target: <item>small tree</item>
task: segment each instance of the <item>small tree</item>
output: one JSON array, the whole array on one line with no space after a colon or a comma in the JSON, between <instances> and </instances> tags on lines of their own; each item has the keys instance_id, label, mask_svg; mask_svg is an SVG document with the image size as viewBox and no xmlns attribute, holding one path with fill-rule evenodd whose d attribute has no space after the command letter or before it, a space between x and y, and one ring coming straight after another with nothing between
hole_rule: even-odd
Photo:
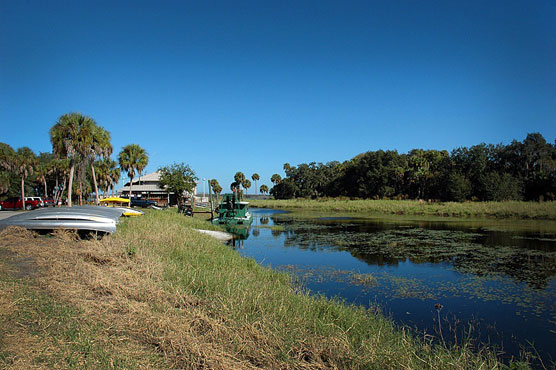
<instances>
[{"instance_id":1,"label":"small tree","mask_svg":"<svg viewBox=\"0 0 556 370\"><path fill-rule=\"evenodd\" d=\"M223 190L216 179L212 179L210 182L210 187L211 185L212 190L216 196L216 201L218 204L219 199L219 195L222 191Z\"/></svg>"},{"instance_id":2,"label":"small tree","mask_svg":"<svg viewBox=\"0 0 556 370\"><path fill-rule=\"evenodd\" d=\"M275 185L279 184L280 183L282 179L280 175L278 174L273 174L271 178L271 182Z\"/></svg>"},{"instance_id":3,"label":"small tree","mask_svg":"<svg viewBox=\"0 0 556 370\"><path fill-rule=\"evenodd\" d=\"M22 206L24 210L26 208L25 201L25 194L24 190L25 184L25 179L32 174L37 161L34 153L29 147L23 147L18 149L13 158L12 165L12 169L21 179L21 190Z\"/></svg>"},{"instance_id":4,"label":"small tree","mask_svg":"<svg viewBox=\"0 0 556 370\"><path fill-rule=\"evenodd\" d=\"M260 189L259 189L262 194L268 193L269 191L269 189L267 185L263 184L264 185L261 185Z\"/></svg>"},{"instance_id":5,"label":"small tree","mask_svg":"<svg viewBox=\"0 0 556 370\"><path fill-rule=\"evenodd\" d=\"M472 188L471 182L463 175L459 173L455 172L449 175L447 183L447 195L449 200L453 201L462 202L466 200L470 196Z\"/></svg>"},{"instance_id":6,"label":"small tree","mask_svg":"<svg viewBox=\"0 0 556 370\"><path fill-rule=\"evenodd\" d=\"M119 168L117 168L117 163L108 157L104 157L94 162L95 171L98 181L98 188L102 190L105 196L112 186L113 184L113 180L112 175L114 170L118 171L117 176L119 180Z\"/></svg>"},{"instance_id":7,"label":"small tree","mask_svg":"<svg viewBox=\"0 0 556 370\"><path fill-rule=\"evenodd\" d=\"M47 182L49 178L53 173L54 158L52 154L47 152L42 152L37 159L38 161L37 165L35 169L35 178L43 185L44 189L43 197L48 197L48 189Z\"/></svg>"},{"instance_id":8,"label":"small tree","mask_svg":"<svg viewBox=\"0 0 556 370\"><path fill-rule=\"evenodd\" d=\"M270 190L270 194L274 196L275 199L290 199L294 198L298 189L293 181L289 179L285 179L285 180L276 185Z\"/></svg>"},{"instance_id":9,"label":"small tree","mask_svg":"<svg viewBox=\"0 0 556 370\"><path fill-rule=\"evenodd\" d=\"M248 179L244 179L243 183L242 181L242 186L244 187L246 195L247 195L247 189L251 187L251 181Z\"/></svg>"},{"instance_id":10,"label":"small tree","mask_svg":"<svg viewBox=\"0 0 556 370\"><path fill-rule=\"evenodd\" d=\"M235 184L236 182L239 186L242 185L246 178L244 174L241 172L236 172L236 174L234 176Z\"/></svg>"},{"instance_id":11,"label":"small tree","mask_svg":"<svg viewBox=\"0 0 556 370\"><path fill-rule=\"evenodd\" d=\"M0 195L8 192L10 185L10 174L6 171L4 171L0 170Z\"/></svg>"},{"instance_id":12,"label":"small tree","mask_svg":"<svg viewBox=\"0 0 556 370\"><path fill-rule=\"evenodd\" d=\"M78 113L69 113L61 116L56 123L50 130L50 138L53 149L53 154L59 158L67 158L70 160L69 171L68 196L68 205L72 207L72 194L74 173L76 165L82 165L87 159L93 143L93 135L96 125L95 121L91 118Z\"/></svg>"},{"instance_id":13,"label":"small tree","mask_svg":"<svg viewBox=\"0 0 556 370\"><path fill-rule=\"evenodd\" d=\"M115 166L110 169L111 191L112 196L114 196L114 188L116 184L117 184L119 180L121 175L121 169Z\"/></svg>"},{"instance_id":14,"label":"small tree","mask_svg":"<svg viewBox=\"0 0 556 370\"><path fill-rule=\"evenodd\" d=\"M260 177L258 173L254 173L251 177L252 179L255 183L255 192L257 189L257 181L260 180Z\"/></svg>"},{"instance_id":15,"label":"small tree","mask_svg":"<svg viewBox=\"0 0 556 370\"><path fill-rule=\"evenodd\" d=\"M11 180L13 176L13 164L15 156L15 152L11 146L4 143L0 143L0 194L7 193L10 187Z\"/></svg>"},{"instance_id":16,"label":"small tree","mask_svg":"<svg viewBox=\"0 0 556 370\"><path fill-rule=\"evenodd\" d=\"M91 142L86 151L86 156L90 164L94 188L95 194L95 204L99 204L99 194L97 182L97 177L95 171L95 167L94 162L97 157L108 158L112 153L113 149L110 140L110 133L103 128L95 124L91 131Z\"/></svg>"},{"instance_id":17,"label":"small tree","mask_svg":"<svg viewBox=\"0 0 556 370\"><path fill-rule=\"evenodd\" d=\"M191 194L196 185L196 181L198 178L193 170L186 164L182 162L181 164L174 163L171 165L162 167L157 170L160 172L159 181L159 187L165 189L169 192L174 192L178 199L178 204L182 201L184 192L187 192Z\"/></svg>"},{"instance_id":18,"label":"small tree","mask_svg":"<svg viewBox=\"0 0 556 370\"><path fill-rule=\"evenodd\" d=\"M130 184L129 197L131 200L132 194L132 183L135 176L135 172L136 170L141 174L142 171L146 166L148 162L148 156L146 152L142 147L137 144L131 144L122 148L122 150L119 154L118 161L121 169L127 172L130 179Z\"/></svg>"}]
</instances>

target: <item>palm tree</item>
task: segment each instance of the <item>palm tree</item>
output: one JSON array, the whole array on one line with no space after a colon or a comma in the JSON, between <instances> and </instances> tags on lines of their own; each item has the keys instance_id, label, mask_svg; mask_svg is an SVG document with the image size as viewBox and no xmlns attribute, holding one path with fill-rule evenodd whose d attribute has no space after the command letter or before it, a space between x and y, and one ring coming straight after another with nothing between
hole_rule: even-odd
<instances>
[{"instance_id":1,"label":"palm tree","mask_svg":"<svg viewBox=\"0 0 556 370\"><path fill-rule=\"evenodd\" d=\"M218 204L219 199L219 195L222 191L223 190L222 188L216 179L212 179L209 183L212 189L212 190L216 196L216 201Z\"/></svg>"},{"instance_id":2,"label":"palm tree","mask_svg":"<svg viewBox=\"0 0 556 370\"><path fill-rule=\"evenodd\" d=\"M139 161L137 166L137 170L139 177L139 184L141 184L141 178L143 170L145 169L148 164L149 158L148 159L148 155L145 150L143 154L143 155L140 156Z\"/></svg>"},{"instance_id":3,"label":"palm tree","mask_svg":"<svg viewBox=\"0 0 556 370\"><path fill-rule=\"evenodd\" d=\"M10 181L13 161L15 156L15 152L11 146L4 143L0 143L0 167L7 171L0 171L0 194L8 192L10 185Z\"/></svg>"},{"instance_id":4,"label":"palm tree","mask_svg":"<svg viewBox=\"0 0 556 370\"><path fill-rule=\"evenodd\" d=\"M99 183L99 188L103 191L104 195L112 189L114 184L118 182L120 177L120 170L117 166L117 163L109 157L105 157L94 162L95 167L95 171L97 175Z\"/></svg>"},{"instance_id":5,"label":"palm tree","mask_svg":"<svg viewBox=\"0 0 556 370\"><path fill-rule=\"evenodd\" d=\"M280 175L278 174L273 174L271 178L271 182L275 185L279 184L280 183L282 179Z\"/></svg>"},{"instance_id":6,"label":"palm tree","mask_svg":"<svg viewBox=\"0 0 556 370\"><path fill-rule=\"evenodd\" d=\"M52 163L52 167L49 174L54 174L56 179L55 193L54 195L55 203L57 206L62 196L65 189L66 189L67 179L69 172L69 161L66 157L66 159L54 159ZM61 176L63 181L62 182L62 187L60 190L59 183L59 176Z\"/></svg>"},{"instance_id":7,"label":"palm tree","mask_svg":"<svg viewBox=\"0 0 556 370\"><path fill-rule=\"evenodd\" d=\"M4 193L8 192L10 185L10 175L8 172L4 171L0 171L0 194L4 194Z\"/></svg>"},{"instance_id":8,"label":"palm tree","mask_svg":"<svg viewBox=\"0 0 556 370\"><path fill-rule=\"evenodd\" d=\"M87 157L90 162L90 164L93 180L94 188L96 196L96 204L100 203L99 202L97 180L95 172L94 162L98 155L103 158L108 158L112 153L113 149L110 140L110 133L103 128L99 126L95 125L92 131L91 140L91 145L86 148Z\"/></svg>"},{"instance_id":9,"label":"palm tree","mask_svg":"<svg viewBox=\"0 0 556 370\"><path fill-rule=\"evenodd\" d=\"M111 186L110 184L112 195L113 196L114 194L114 190L115 184L117 184L119 180L121 175L121 171L120 168L116 167L116 163L117 162L113 161L114 165L112 166L111 164L109 172L111 181Z\"/></svg>"},{"instance_id":10,"label":"palm tree","mask_svg":"<svg viewBox=\"0 0 556 370\"><path fill-rule=\"evenodd\" d=\"M93 138L96 124L92 118L83 115L79 113L72 112L61 116L56 123L50 130L50 138L53 148L53 153L60 158L68 158L70 161L70 168L68 188L68 205L72 207L72 187L74 174L76 163L80 163L88 158L91 148L94 144Z\"/></svg>"},{"instance_id":11,"label":"palm tree","mask_svg":"<svg viewBox=\"0 0 556 370\"><path fill-rule=\"evenodd\" d=\"M23 147L18 149L13 158L12 163L12 171L17 175L21 177L21 193L22 203L23 209L26 209L24 188L25 186L25 179L32 174L37 161L34 153L29 147Z\"/></svg>"},{"instance_id":12,"label":"palm tree","mask_svg":"<svg viewBox=\"0 0 556 370\"><path fill-rule=\"evenodd\" d=\"M46 178L50 171L49 166L45 163L41 163L37 165L35 173L36 177L37 180L41 182L44 186L44 197L48 197L47 189L47 185Z\"/></svg>"},{"instance_id":13,"label":"palm tree","mask_svg":"<svg viewBox=\"0 0 556 370\"><path fill-rule=\"evenodd\" d=\"M244 188L247 196L247 189L251 187L251 181L248 179L244 179L244 180L242 184L242 185Z\"/></svg>"},{"instance_id":14,"label":"palm tree","mask_svg":"<svg viewBox=\"0 0 556 370\"><path fill-rule=\"evenodd\" d=\"M7 144L3 143L0 142L0 167L2 167L6 169L8 169L12 166L10 164L11 158L15 156L15 152L11 146Z\"/></svg>"},{"instance_id":15,"label":"palm tree","mask_svg":"<svg viewBox=\"0 0 556 370\"><path fill-rule=\"evenodd\" d=\"M87 176L87 172L89 164L89 158L85 158L84 159L82 155L78 155L78 159L79 158L76 162L76 175L77 185L75 193L78 195L79 203L81 206L83 203L83 194L89 194L91 191L83 191L84 183L87 189L90 186ZM92 190L92 187L89 188Z\"/></svg>"},{"instance_id":16,"label":"palm tree","mask_svg":"<svg viewBox=\"0 0 556 370\"><path fill-rule=\"evenodd\" d=\"M42 183L44 187L44 191L43 196L47 198L48 194L47 181L52 173L54 160L52 154L47 152L41 152L37 159L38 163L35 169L35 179Z\"/></svg>"},{"instance_id":17,"label":"palm tree","mask_svg":"<svg viewBox=\"0 0 556 370\"><path fill-rule=\"evenodd\" d=\"M143 148L136 144L132 144L125 146L119 154L118 161L121 169L127 172L130 179L130 185L129 196L131 200L132 194L132 185L133 179L135 175L135 171L141 171L145 168L148 161L148 157L146 152Z\"/></svg>"},{"instance_id":18,"label":"palm tree","mask_svg":"<svg viewBox=\"0 0 556 370\"><path fill-rule=\"evenodd\" d=\"M98 189L102 191L105 197L107 190L108 192L111 183L109 171L107 162L111 158L101 158L103 159L98 159L93 163L94 167L95 174L97 178L98 184Z\"/></svg>"},{"instance_id":19,"label":"palm tree","mask_svg":"<svg viewBox=\"0 0 556 370\"><path fill-rule=\"evenodd\" d=\"M255 183L255 191L257 191L257 182L260 178L260 177L258 173L254 173L251 177L252 179Z\"/></svg>"},{"instance_id":20,"label":"palm tree","mask_svg":"<svg viewBox=\"0 0 556 370\"><path fill-rule=\"evenodd\" d=\"M235 176L234 174L234 178L235 182L239 185L242 185L245 180L245 175L241 172L236 172Z\"/></svg>"},{"instance_id":21,"label":"palm tree","mask_svg":"<svg viewBox=\"0 0 556 370\"><path fill-rule=\"evenodd\" d=\"M267 185L263 184L262 186L261 184L260 191L260 192L264 194L269 192L269 189Z\"/></svg>"}]
</instances>

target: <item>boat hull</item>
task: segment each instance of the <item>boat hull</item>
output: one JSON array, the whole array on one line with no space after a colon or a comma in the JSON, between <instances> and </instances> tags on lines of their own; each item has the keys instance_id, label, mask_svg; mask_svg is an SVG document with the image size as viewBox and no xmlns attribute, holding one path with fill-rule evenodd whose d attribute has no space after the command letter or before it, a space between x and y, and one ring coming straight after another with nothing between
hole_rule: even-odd
<instances>
[{"instance_id":1,"label":"boat hull","mask_svg":"<svg viewBox=\"0 0 556 370\"><path fill-rule=\"evenodd\" d=\"M79 206L75 207L51 208L44 208L33 211L19 213L6 219L0 220L0 230L10 226L18 226L34 230L72 229L94 231L109 233L114 233L119 219L125 211L124 209L103 207L99 206Z\"/></svg>"},{"instance_id":2,"label":"boat hull","mask_svg":"<svg viewBox=\"0 0 556 370\"><path fill-rule=\"evenodd\" d=\"M212 222L213 224L226 225L249 225L252 223L253 219L252 215L248 212L247 212L245 216L246 217L221 217L215 218Z\"/></svg>"}]
</instances>

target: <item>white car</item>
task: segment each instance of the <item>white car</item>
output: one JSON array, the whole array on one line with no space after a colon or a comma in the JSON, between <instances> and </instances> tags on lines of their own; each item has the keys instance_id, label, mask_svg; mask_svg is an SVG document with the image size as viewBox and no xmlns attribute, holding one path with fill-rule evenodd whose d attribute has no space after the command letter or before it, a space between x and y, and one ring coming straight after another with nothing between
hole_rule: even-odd
<instances>
[{"instance_id":1,"label":"white car","mask_svg":"<svg viewBox=\"0 0 556 370\"><path fill-rule=\"evenodd\" d=\"M40 207L44 207L44 202L41 197L25 197L25 200L28 201L34 200L38 201L38 203Z\"/></svg>"}]
</instances>

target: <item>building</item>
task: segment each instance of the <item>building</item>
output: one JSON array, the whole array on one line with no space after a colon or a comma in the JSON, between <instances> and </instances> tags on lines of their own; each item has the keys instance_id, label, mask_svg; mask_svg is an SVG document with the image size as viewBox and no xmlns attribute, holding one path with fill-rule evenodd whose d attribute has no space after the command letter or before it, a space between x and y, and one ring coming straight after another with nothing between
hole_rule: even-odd
<instances>
[{"instance_id":1,"label":"building","mask_svg":"<svg viewBox=\"0 0 556 370\"><path fill-rule=\"evenodd\" d=\"M177 196L172 192L168 193L166 190L159 187L159 171L134 178L131 189L133 197L137 197L152 200L157 202L159 206L164 206L177 204ZM129 182L124 185L124 187L118 191L118 195L128 197L130 189L130 184ZM192 194L186 193L184 197L189 198ZM193 195L196 195L196 189L193 189Z\"/></svg>"}]
</instances>

